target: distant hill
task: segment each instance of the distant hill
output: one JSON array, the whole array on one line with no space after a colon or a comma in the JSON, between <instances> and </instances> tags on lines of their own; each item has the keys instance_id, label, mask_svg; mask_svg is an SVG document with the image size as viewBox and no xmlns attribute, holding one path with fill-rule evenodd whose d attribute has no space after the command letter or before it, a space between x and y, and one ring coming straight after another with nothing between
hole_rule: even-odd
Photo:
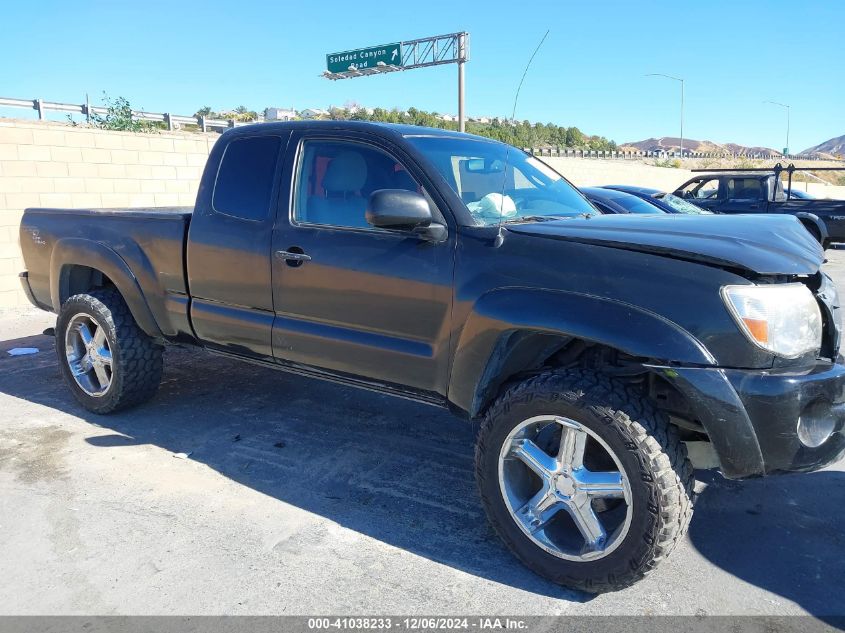
<instances>
[{"instance_id":1,"label":"distant hill","mask_svg":"<svg viewBox=\"0 0 845 633\"><path fill-rule=\"evenodd\" d=\"M845 134L828 140L818 145L806 149L802 154L817 154L821 157L828 158L834 158L842 156L845 156Z\"/></svg>"},{"instance_id":2,"label":"distant hill","mask_svg":"<svg viewBox=\"0 0 845 633\"><path fill-rule=\"evenodd\" d=\"M741 154L769 153L780 154L777 150L765 147L750 147L732 143L720 144L708 140L701 141L684 138L683 142L685 151L698 152L723 152ZM650 138L641 141L626 143L619 147L622 150L653 151L680 151L680 137L661 137L659 138Z\"/></svg>"}]
</instances>

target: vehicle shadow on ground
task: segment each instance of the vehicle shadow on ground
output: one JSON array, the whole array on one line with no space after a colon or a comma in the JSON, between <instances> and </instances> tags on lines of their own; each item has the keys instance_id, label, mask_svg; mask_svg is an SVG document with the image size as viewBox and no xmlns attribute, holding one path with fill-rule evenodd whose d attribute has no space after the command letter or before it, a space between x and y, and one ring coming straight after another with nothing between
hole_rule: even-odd
<instances>
[{"instance_id":1,"label":"vehicle shadow on ground","mask_svg":"<svg viewBox=\"0 0 845 633\"><path fill-rule=\"evenodd\" d=\"M842 589L845 584L845 527L843 523L845 503L845 472L828 470L791 476L777 476L740 482L729 481L714 473L696 473L709 487L698 499L689 533L691 542L709 561L744 581L786 598L819 617L838 616L839 627L845 611Z\"/></svg>"},{"instance_id":2,"label":"vehicle shadow on ground","mask_svg":"<svg viewBox=\"0 0 845 633\"><path fill-rule=\"evenodd\" d=\"M92 415L76 404L60 377L51 337L35 336L0 342L0 392L71 414L112 432L92 434L87 443L101 449L148 443L175 453L184 453L239 483L381 541L479 577L541 595L582 603L593 596L554 586L530 572L512 557L489 527L477 497L472 469L475 428L437 408L296 376L192 350L167 348L164 380L156 397L146 405L111 416ZM740 579L795 602L814 615L842 615L841 589L845 584L843 509L845 502L845 472L823 472L734 483L709 473L697 473L709 488L698 500L689 535L693 545L708 560ZM4 351L14 347L40 347L40 354L10 358Z\"/></svg>"},{"instance_id":3,"label":"vehicle shadow on ground","mask_svg":"<svg viewBox=\"0 0 845 633\"><path fill-rule=\"evenodd\" d=\"M530 572L510 555L487 523L476 492L473 470L474 427L438 408L294 375L193 350L167 348L164 379L156 397L144 406L109 416L98 416L83 410L73 399L59 375L52 338L42 335L0 342L0 392L71 414L112 433L93 433L86 441L97 449L148 443L175 453L183 453L243 485L326 518L364 535L477 576L537 594L577 602L586 602L593 596L555 586ZM4 350L15 347L38 347L42 351L34 356L9 357Z\"/></svg>"}]
</instances>

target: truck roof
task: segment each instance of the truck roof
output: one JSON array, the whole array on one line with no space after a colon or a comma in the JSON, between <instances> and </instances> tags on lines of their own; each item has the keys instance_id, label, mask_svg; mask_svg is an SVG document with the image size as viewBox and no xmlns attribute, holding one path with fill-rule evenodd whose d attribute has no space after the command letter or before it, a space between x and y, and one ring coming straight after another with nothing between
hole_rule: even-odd
<instances>
[{"instance_id":1,"label":"truck roof","mask_svg":"<svg viewBox=\"0 0 845 633\"><path fill-rule=\"evenodd\" d=\"M462 138L495 142L500 142L489 138L477 135L439 128L402 124L362 121L340 120L303 120L301 121L286 121L257 123L233 128L239 133L259 130L264 131L275 129L281 130L300 129L329 129L342 130L377 131L382 134L386 134L404 137L413 136L436 136L452 138ZM227 133L234 131L230 129Z\"/></svg>"},{"instance_id":2,"label":"truck roof","mask_svg":"<svg viewBox=\"0 0 845 633\"><path fill-rule=\"evenodd\" d=\"M745 178L762 177L766 177L775 176L774 171L768 172L759 172L738 171L734 172L710 172L712 173L703 172L694 176L694 178L709 177Z\"/></svg>"}]
</instances>

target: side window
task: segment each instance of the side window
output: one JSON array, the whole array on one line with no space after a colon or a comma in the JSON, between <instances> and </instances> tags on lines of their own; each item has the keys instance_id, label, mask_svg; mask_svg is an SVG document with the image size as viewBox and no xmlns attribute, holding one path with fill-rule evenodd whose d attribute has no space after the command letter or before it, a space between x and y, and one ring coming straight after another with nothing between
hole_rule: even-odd
<instances>
[{"instance_id":1,"label":"side window","mask_svg":"<svg viewBox=\"0 0 845 633\"><path fill-rule=\"evenodd\" d=\"M383 151L358 143L335 141L305 141L298 169L294 210L294 218L300 222L333 226L366 228L370 226L364 217L370 193L380 189L403 189L422 193L420 186L397 160Z\"/></svg>"},{"instance_id":2,"label":"side window","mask_svg":"<svg viewBox=\"0 0 845 633\"><path fill-rule=\"evenodd\" d=\"M682 191L684 198L703 200L704 199L714 199L718 198L719 178L710 178L708 179L702 179L694 181L688 184Z\"/></svg>"},{"instance_id":3,"label":"side window","mask_svg":"<svg viewBox=\"0 0 845 633\"><path fill-rule=\"evenodd\" d=\"M756 178L733 178L728 180L727 187L727 198L733 200L758 200L762 198L762 193L763 189L760 180Z\"/></svg>"},{"instance_id":4,"label":"side window","mask_svg":"<svg viewBox=\"0 0 845 633\"><path fill-rule=\"evenodd\" d=\"M262 220L266 218L270 209L275 171L281 143L281 138L274 136L262 136L239 139L230 142L226 148L218 172L212 200L214 211L246 220Z\"/></svg>"}]
</instances>

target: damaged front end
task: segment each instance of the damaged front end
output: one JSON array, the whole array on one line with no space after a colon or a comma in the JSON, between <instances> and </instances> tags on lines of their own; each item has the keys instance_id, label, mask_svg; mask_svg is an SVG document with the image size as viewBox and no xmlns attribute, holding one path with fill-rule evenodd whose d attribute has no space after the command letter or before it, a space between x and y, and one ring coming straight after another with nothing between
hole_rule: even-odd
<instances>
[{"instance_id":1,"label":"damaged front end","mask_svg":"<svg viewBox=\"0 0 845 633\"><path fill-rule=\"evenodd\" d=\"M771 367L763 369L657 366L651 368L664 384L670 385L684 403L684 411L678 414L706 432L706 440L720 470L728 478L736 479L780 473L814 471L845 457L845 367L839 354L842 328L838 293L828 274L820 271L812 275L788 277L780 281L805 284L816 300L821 319L820 343L813 351L794 359L775 357ZM691 452L705 468L708 455L701 442L690 442Z\"/></svg>"},{"instance_id":2,"label":"damaged front end","mask_svg":"<svg viewBox=\"0 0 845 633\"><path fill-rule=\"evenodd\" d=\"M636 262L660 291L652 291L631 274L623 282L593 280L609 296L661 316L691 335L711 356L713 362L694 364L664 351L663 341L654 341L652 358L630 358L631 374L621 378L640 384L646 395L671 418L699 468L717 466L726 477L736 479L778 473L816 470L845 455L845 368L838 359L841 334L839 298L832 280L821 270L825 252L795 217L787 216L636 216L609 215L593 218L508 226L509 231L530 237L603 247L607 259L613 258L620 270ZM602 371L618 372L618 368L602 365ZM593 265L605 274L609 267Z\"/></svg>"}]
</instances>

